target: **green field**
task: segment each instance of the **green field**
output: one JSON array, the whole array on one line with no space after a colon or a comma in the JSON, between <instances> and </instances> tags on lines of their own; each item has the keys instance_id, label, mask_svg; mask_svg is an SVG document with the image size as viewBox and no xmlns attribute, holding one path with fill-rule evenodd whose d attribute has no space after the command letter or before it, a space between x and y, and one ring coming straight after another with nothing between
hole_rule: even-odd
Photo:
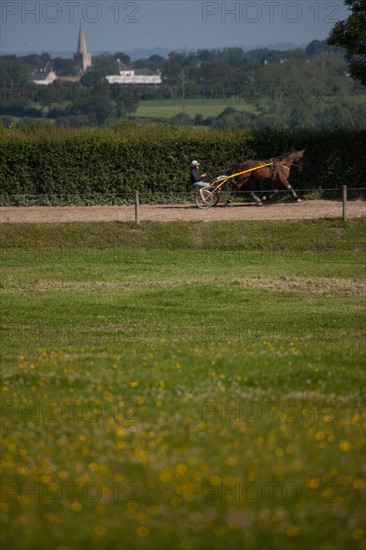
<instances>
[{"instance_id":1,"label":"green field","mask_svg":"<svg viewBox=\"0 0 366 550\"><path fill-rule=\"evenodd\" d=\"M365 388L365 220L318 220L297 222L144 223L1 225L1 293L2 455L1 541L5 549L118 549L179 549L362 550L365 546L364 508L365 498L363 393Z\"/></svg>"},{"instance_id":2,"label":"green field","mask_svg":"<svg viewBox=\"0 0 366 550\"><path fill-rule=\"evenodd\" d=\"M234 108L238 111L241 111L253 114L257 114L257 106L255 101L245 100L240 97L227 97L223 96L222 98L214 98L186 99L183 106L182 99L166 99L140 100L138 108L134 114L135 118L169 118L179 113L186 112L193 120L196 115L200 114L205 118L211 116L217 117L221 113L228 107ZM359 105L362 109L364 106L364 96L359 95L347 96L347 101L349 105ZM337 102L337 98L329 97L328 103L333 104ZM267 106L270 107L269 101Z\"/></svg>"},{"instance_id":3,"label":"green field","mask_svg":"<svg viewBox=\"0 0 366 550\"><path fill-rule=\"evenodd\" d=\"M152 117L161 118L169 118L179 113L185 112L192 118L199 114L203 115L205 118L211 116L218 116L226 107L233 107L239 111L243 111L255 114L256 110L255 104L250 102L244 102L235 98L211 99L202 99L189 99L185 100L184 107L181 99L157 100L146 100L140 101L139 106L134 116L138 118Z\"/></svg>"}]
</instances>

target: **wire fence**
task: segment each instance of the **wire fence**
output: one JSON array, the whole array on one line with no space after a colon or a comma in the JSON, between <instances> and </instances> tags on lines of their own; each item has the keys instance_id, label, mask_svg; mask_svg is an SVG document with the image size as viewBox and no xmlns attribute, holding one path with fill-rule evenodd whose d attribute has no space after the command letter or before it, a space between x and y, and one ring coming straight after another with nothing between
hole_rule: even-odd
<instances>
[{"instance_id":1,"label":"wire fence","mask_svg":"<svg viewBox=\"0 0 366 550\"><path fill-rule=\"evenodd\" d=\"M86 206L103 205L107 206L136 205L136 199L140 205L146 204L168 205L194 203L198 193L196 188L186 190L169 190L162 192L149 191L117 193L79 193L55 194L51 193L37 194L24 194L20 193L0 195L0 206ZM289 202L294 200L292 192L285 189L280 189L272 196L274 190L256 189L235 191L232 195L233 202L255 202L252 192L262 199L264 195L270 203ZM343 201L343 187L320 189L296 189L296 193L299 198L306 201L320 200ZM347 201L354 200L366 200L366 187L347 187ZM220 195L223 203L230 195L230 191L222 191Z\"/></svg>"}]
</instances>

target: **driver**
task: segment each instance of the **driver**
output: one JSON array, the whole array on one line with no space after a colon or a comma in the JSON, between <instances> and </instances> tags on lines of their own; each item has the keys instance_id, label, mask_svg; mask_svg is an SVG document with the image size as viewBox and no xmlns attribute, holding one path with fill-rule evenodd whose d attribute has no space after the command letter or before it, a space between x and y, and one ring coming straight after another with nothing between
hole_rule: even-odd
<instances>
[{"instance_id":1,"label":"driver","mask_svg":"<svg viewBox=\"0 0 366 550\"><path fill-rule=\"evenodd\" d=\"M190 179L191 185L192 185L197 188L202 188L207 186L208 184L202 181L202 178L206 177L207 175L206 173L200 174L199 168L200 164L197 160L193 160L191 163L190 168Z\"/></svg>"}]
</instances>

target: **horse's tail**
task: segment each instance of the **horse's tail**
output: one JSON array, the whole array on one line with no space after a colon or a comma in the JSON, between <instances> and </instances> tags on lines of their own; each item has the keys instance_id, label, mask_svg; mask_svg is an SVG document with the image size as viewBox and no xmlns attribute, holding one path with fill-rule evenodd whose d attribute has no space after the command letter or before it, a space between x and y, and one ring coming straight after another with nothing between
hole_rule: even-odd
<instances>
[{"instance_id":1,"label":"horse's tail","mask_svg":"<svg viewBox=\"0 0 366 550\"><path fill-rule=\"evenodd\" d=\"M223 170L220 170L220 174L225 175L230 175L236 172L236 168L235 166L231 166Z\"/></svg>"}]
</instances>

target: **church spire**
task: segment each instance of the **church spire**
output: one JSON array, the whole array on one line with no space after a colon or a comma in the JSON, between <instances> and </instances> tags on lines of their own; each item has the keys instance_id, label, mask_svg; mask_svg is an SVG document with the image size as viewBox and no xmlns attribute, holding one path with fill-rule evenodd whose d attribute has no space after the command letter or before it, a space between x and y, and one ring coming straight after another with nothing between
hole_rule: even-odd
<instances>
[{"instance_id":1,"label":"church spire","mask_svg":"<svg viewBox=\"0 0 366 550\"><path fill-rule=\"evenodd\" d=\"M80 74L84 74L88 68L92 66L91 54L88 52L83 28L81 22L80 25L78 38L77 49L76 55L75 53L74 57L75 61L76 61L79 68Z\"/></svg>"},{"instance_id":2,"label":"church spire","mask_svg":"<svg viewBox=\"0 0 366 550\"><path fill-rule=\"evenodd\" d=\"M83 28L81 22L80 24L79 33L77 47L77 53L82 53L80 54L88 53L87 50L86 42Z\"/></svg>"}]
</instances>

